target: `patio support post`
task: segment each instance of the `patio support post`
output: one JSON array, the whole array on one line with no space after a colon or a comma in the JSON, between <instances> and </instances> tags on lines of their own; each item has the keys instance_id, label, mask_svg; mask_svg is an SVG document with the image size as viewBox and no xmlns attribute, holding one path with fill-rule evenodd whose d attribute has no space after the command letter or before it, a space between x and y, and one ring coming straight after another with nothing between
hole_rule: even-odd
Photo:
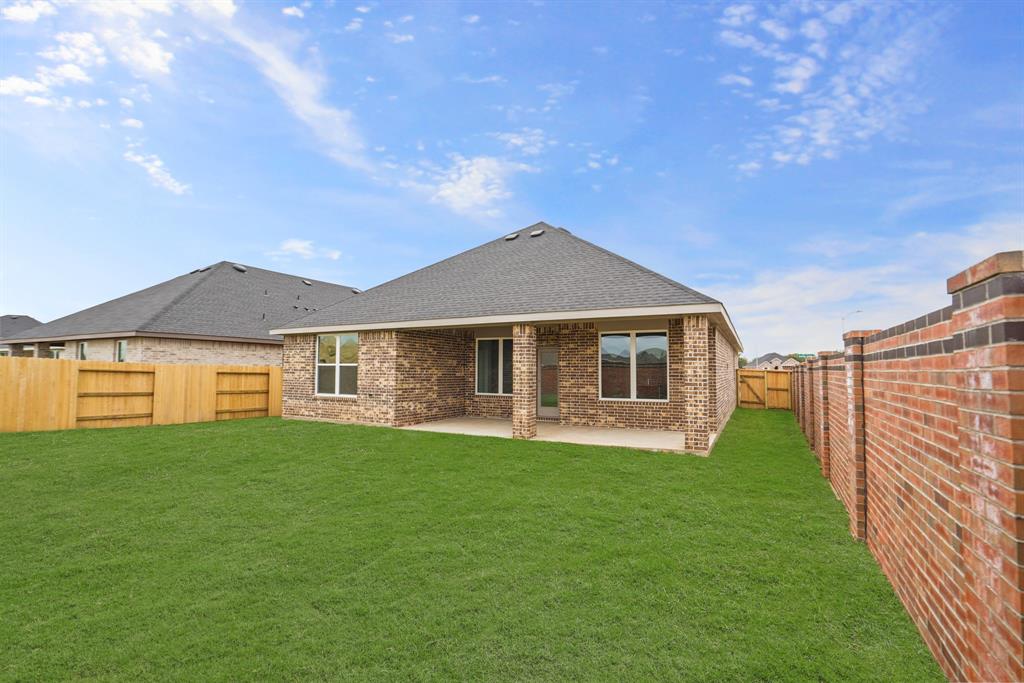
<instances>
[{"instance_id":1,"label":"patio support post","mask_svg":"<svg viewBox=\"0 0 1024 683\"><path fill-rule=\"evenodd\" d=\"M535 324L523 324L513 325L513 382L512 425L513 439L529 439L535 437L537 432L537 332Z\"/></svg>"}]
</instances>

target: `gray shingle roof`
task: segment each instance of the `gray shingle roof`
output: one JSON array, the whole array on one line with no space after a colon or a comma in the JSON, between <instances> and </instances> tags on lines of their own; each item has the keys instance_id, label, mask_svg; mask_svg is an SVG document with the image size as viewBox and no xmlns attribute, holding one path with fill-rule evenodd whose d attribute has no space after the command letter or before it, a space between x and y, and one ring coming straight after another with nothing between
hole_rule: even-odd
<instances>
[{"instance_id":1,"label":"gray shingle roof","mask_svg":"<svg viewBox=\"0 0 1024 683\"><path fill-rule=\"evenodd\" d=\"M245 266L245 272L239 272L230 262L222 262L20 332L18 339L48 339L107 333L140 332L272 340L282 337L269 335L269 330L324 307L355 295L351 287L313 280L307 286L301 277Z\"/></svg>"},{"instance_id":2,"label":"gray shingle roof","mask_svg":"<svg viewBox=\"0 0 1024 683\"><path fill-rule=\"evenodd\" d=\"M787 357L775 352L770 352L754 359L750 361L749 365L754 366L759 364L763 362L774 360L780 360L784 361Z\"/></svg>"},{"instance_id":3,"label":"gray shingle roof","mask_svg":"<svg viewBox=\"0 0 1024 683\"><path fill-rule=\"evenodd\" d=\"M364 293L291 322L283 328L297 329L335 325L351 325L503 315L685 304L718 303L709 297L575 236L566 230L539 223L517 231L518 237L511 241L500 238L368 290ZM544 230L538 238L529 236L535 230Z\"/></svg>"},{"instance_id":4,"label":"gray shingle roof","mask_svg":"<svg viewBox=\"0 0 1024 683\"><path fill-rule=\"evenodd\" d=\"M0 339L10 338L14 338L17 334L42 324L39 320L27 315L4 315L0 317Z\"/></svg>"}]
</instances>

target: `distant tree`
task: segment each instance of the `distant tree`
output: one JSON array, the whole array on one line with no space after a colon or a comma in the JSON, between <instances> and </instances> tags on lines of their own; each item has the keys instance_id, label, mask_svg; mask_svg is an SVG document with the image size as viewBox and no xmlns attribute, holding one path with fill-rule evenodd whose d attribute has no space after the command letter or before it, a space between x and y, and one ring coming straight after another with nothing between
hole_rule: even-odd
<instances>
[{"instance_id":1,"label":"distant tree","mask_svg":"<svg viewBox=\"0 0 1024 683\"><path fill-rule=\"evenodd\" d=\"M738 360L738 364L740 368L741 368L745 367L748 363L749 362L747 358L740 356Z\"/></svg>"}]
</instances>

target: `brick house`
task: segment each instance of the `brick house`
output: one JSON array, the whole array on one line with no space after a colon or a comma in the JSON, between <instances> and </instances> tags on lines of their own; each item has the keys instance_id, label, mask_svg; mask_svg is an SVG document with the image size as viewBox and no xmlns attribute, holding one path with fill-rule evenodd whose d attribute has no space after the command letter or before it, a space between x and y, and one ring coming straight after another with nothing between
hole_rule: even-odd
<instances>
[{"instance_id":1,"label":"brick house","mask_svg":"<svg viewBox=\"0 0 1024 683\"><path fill-rule=\"evenodd\" d=\"M784 356L774 352L755 358L746 365L746 369L767 370L792 370L800 366L800 361L788 356Z\"/></svg>"},{"instance_id":2,"label":"brick house","mask_svg":"<svg viewBox=\"0 0 1024 683\"><path fill-rule=\"evenodd\" d=\"M511 435L517 438L535 437L538 419L562 425L666 430L680 433L680 449L706 453L736 404L735 376L740 342L722 303L557 228L541 222L381 285L271 331L284 336L283 409L284 417L402 426L466 416L511 420Z\"/></svg>"},{"instance_id":3,"label":"brick house","mask_svg":"<svg viewBox=\"0 0 1024 683\"><path fill-rule=\"evenodd\" d=\"M281 365L283 339L268 330L355 295L358 290L344 286L226 262L220 262L47 323L20 329L4 342L12 356L136 362Z\"/></svg>"},{"instance_id":4,"label":"brick house","mask_svg":"<svg viewBox=\"0 0 1024 683\"><path fill-rule=\"evenodd\" d=\"M39 320L27 315L4 315L0 317L0 357L3 357L12 355L12 346L5 341L8 339L12 339L17 337L19 333L42 324ZM16 351L20 354L22 350L20 345L18 345Z\"/></svg>"}]
</instances>

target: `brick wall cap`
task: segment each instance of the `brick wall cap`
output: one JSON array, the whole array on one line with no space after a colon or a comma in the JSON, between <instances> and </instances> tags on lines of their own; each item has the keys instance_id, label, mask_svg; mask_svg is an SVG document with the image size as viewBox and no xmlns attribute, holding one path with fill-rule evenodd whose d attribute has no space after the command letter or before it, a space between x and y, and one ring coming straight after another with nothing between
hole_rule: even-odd
<instances>
[{"instance_id":1,"label":"brick wall cap","mask_svg":"<svg viewBox=\"0 0 1024 683\"><path fill-rule=\"evenodd\" d=\"M878 333L883 330L877 329L868 329L866 330L852 330L848 331L843 334L843 339L846 340L852 338L863 337L867 337Z\"/></svg>"},{"instance_id":2,"label":"brick wall cap","mask_svg":"<svg viewBox=\"0 0 1024 683\"><path fill-rule=\"evenodd\" d=\"M997 253L973 265L961 272L947 279L947 293L952 294L1002 273L1019 272L1024 271L1024 251L1017 250Z\"/></svg>"}]
</instances>

